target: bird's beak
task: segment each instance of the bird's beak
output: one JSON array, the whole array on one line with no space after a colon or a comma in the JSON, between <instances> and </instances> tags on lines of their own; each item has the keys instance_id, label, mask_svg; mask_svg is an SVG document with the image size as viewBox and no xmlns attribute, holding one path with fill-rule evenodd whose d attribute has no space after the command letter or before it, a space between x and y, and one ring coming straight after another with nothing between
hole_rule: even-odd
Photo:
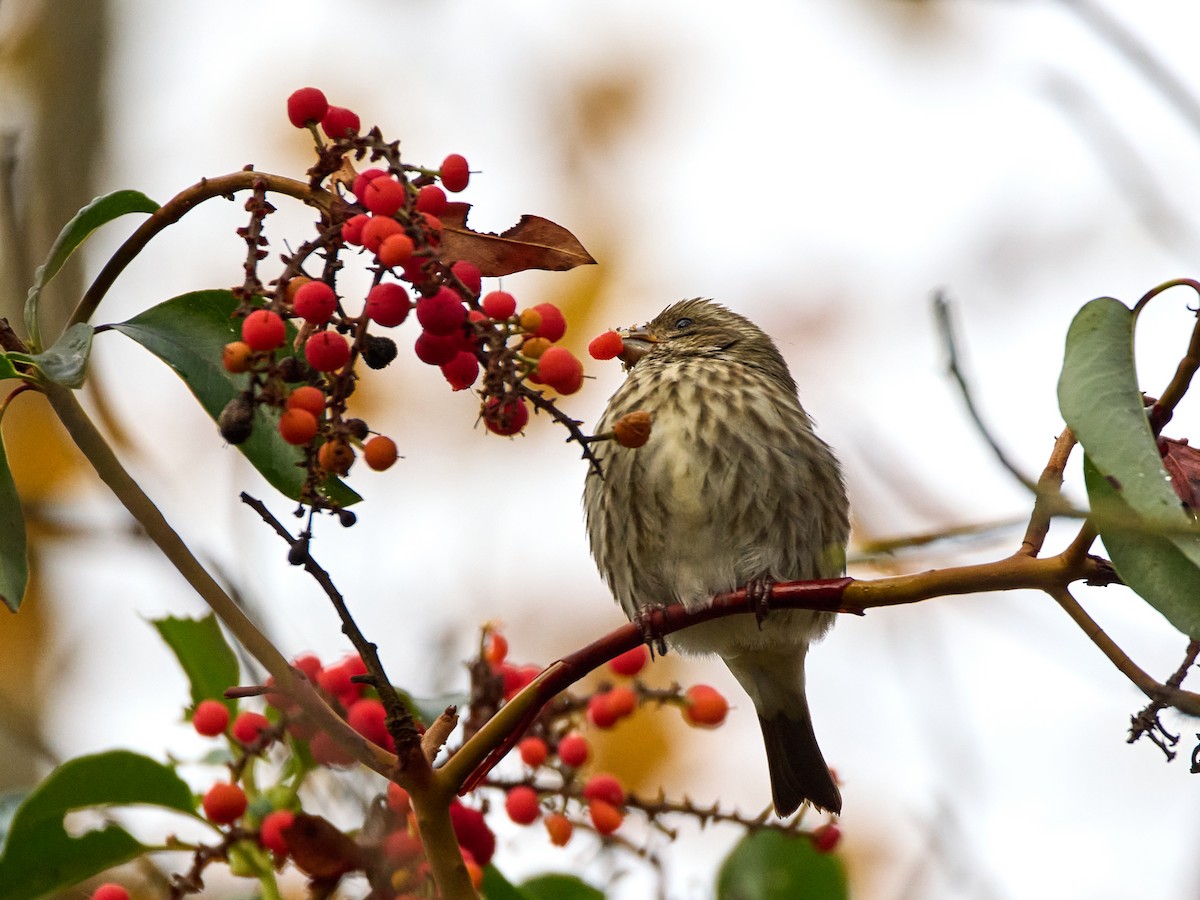
<instances>
[{"instance_id":1,"label":"bird's beak","mask_svg":"<svg viewBox=\"0 0 1200 900\"><path fill-rule=\"evenodd\" d=\"M623 349L619 357L626 366L631 368L659 341L644 326L627 329L623 329L619 331L623 344Z\"/></svg>"}]
</instances>

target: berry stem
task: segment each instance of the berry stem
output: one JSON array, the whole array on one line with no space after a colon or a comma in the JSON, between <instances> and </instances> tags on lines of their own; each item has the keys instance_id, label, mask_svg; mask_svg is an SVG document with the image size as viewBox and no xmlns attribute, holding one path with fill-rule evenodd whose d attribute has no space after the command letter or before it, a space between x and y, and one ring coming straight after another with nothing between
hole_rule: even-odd
<instances>
[{"instance_id":1,"label":"berry stem","mask_svg":"<svg viewBox=\"0 0 1200 900\"><path fill-rule=\"evenodd\" d=\"M314 188L304 182L282 176L247 169L210 179L204 179L181 192L162 206L137 228L115 252L90 285L73 312L67 326L88 321L94 314L100 302L120 274L157 234L176 222L201 203L216 197L230 197L238 191L252 189L258 181L264 182L267 191L291 196L317 208L328 216L338 198L329 192Z\"/></svg>"}]
</instances>

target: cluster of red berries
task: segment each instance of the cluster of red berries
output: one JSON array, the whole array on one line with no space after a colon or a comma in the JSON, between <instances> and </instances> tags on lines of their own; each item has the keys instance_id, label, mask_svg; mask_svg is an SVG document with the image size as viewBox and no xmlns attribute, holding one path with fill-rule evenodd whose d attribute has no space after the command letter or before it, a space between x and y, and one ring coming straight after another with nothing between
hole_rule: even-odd
<instances>
[{"instance_id":1,"label":"cluster of red berries","mask_svg":"<svg viewBox=\"0 0 1200 900\"><path fill-rule=\"evenodd\" d=\"M522 783L506 789L505 809L511 820L524 826L542 819L553 844L563 846L570 840L578 818L572 819L572 807L567 801L577 801L586 811L591 828L604 836L618 829L625 818L626 792L617 777L607 773L596 773L584 778L579 771L591 758L591 747L574 713L560 714L550 710L543 713L516 747L521 760L530 771ZM660 691L647 688L639 681L630 681L640 675L650 659L647 649L641 645L610 660L608 670L623 681L600 688L586 700L584 718L593 728L608 729L633 713L643 701L679 704L686 721L695 725L713 727L724 721L729 703L716 689L698 684L681 693L678 689ZM542 671L538 666L513 664L508 658L508 641L501 632L488 629L480 655L500 685L500 691L507 702ZM555 775L553 786L543 786L546 775Z\"/></svg>"},{"instance_id":2,"label":"cluster of red berries","mask_svg":"<svg viewBox=\"0 0 1200 900\"><path fill-rule=\"evenodd\" d=\"M449 258L443 248L443 216L453 211L447 195L467 188L471 172L464 156L450 153L435 170L401 162L397 144L384 142L376 128L362 135L360 119L352 111L330 105L321 90L309 87L295 91L286 102L289 121L312 132L321 159L311 172L315 184L327 177L338 195L321 224L321 238L286 260L287 268L268 293L249 283L240 291L241 338L225 346L222 363L230 373L250 373L250 385L227 408L220 421L222 433L232 444L249 438L257 404L279 412L278 429L285 441L306 449L306 500L318 500L327 476L346 474L360 452L372 468L385 469L397 459L396 444L387 437L371 436L364 421L346 416L346 399L353 390L357 360L374 369L388 365L397 355L396 342L371 330L396 328L414 314L420 329L413 350L421 361L438 367L454 391L480 386L482 420L488 429L503 436L520 433L529 421L529 385L548 386L563 396L576 392L583 383L583 365L571 351L557 344L567 329L561 310L547 302L520 309L513 295L501 289L484 293L480 268L470 260ZM338 254L359 248L370 257L375 280L359 306L337 292ZM320 278L304 274L304 261L320 248L325 258ZM367 157L378 164L348 177L349 160ZM261 228L249 228L257 255L264 256ZM270 209L262 203L247 207L261 220ZM601 351L613 349L610 337Z\"/></svg>"}]
</instances>

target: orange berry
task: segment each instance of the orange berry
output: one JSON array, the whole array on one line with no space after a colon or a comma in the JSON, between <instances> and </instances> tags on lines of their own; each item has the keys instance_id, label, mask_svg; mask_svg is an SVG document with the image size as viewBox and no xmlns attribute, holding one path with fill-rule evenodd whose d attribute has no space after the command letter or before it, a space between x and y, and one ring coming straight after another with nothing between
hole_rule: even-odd
<instances>
[{"instance_id":1,"label":"orange berry","mask_svg":"<svg viewBox=\"0 0 1200 900\"><path fill-rule=\"evenodd\" d=\"M509 646L508 641L502 633L493 630L489 635L484 651L484 657L493 669L497 669L507 657Z\"/></svg>"},{"instance_id":2,"label":"orange berry","mask_svg":"<svg viewBox=\"0 0 1200 900\"><path fill-rule=\"evenodd\" d=\"M637 707L638 701L636 692L627 685L618 685L607 692L606 700L609 711L617 719L625 718L633 713Z\"/></svg>"},{"instance_id":3,"label":"orange berry","mask_svg":"<svg viewBox=\"0 0 1200 900\"><path fill-rule=\"evenodd\" d=\"M225 344L222 353L222 365L229 372L235 374L243 373L249 370L253 349L245 342L240 340Z\"/></svg>"},{"instance_id":4,"label":"orange berry","mask_svg":"<svg viewBox=\"0 0 1200 900\"><path fill-rule=\"evenodd\" d=\"M613 434L618 443L622 446L631 449L635 449L644 445L649 439L652 429L652 419L650 413L644 410L638 410L621 417L613 426Z\"/></svg>"},{"instance_id":5,"label":"orange berry","mask_svg":"<svg viewBox=\"0 0 1200 900\"><path fill-rule=\"evenodd\" d=\"M602 835L607 835L616 831L623 822L623 813L615 806L604 800L597 799L589 801L588 806L589 816L596 831Z\"/></svg>"},{"instance_id":6,"label":"orange berry","mask_svg":"<svg viewBox=\"0 0 1200 900\"><path fill-rule=\"evenodd\" d=\"M287 408L281 415L278 426L279 432L285 441L294 445L302 445L308 443L317 433L319 426L316 416L306 409L298 408Z\"/></svg>"},{"instance_id":7,"label":"orange berry","mask_svg":"<svg viewBox=\"0 0 1200 900\"><path fill-rule=\"evenodd\" d=\"M397 446L391 438L381 435L377 435L368 440L363 448L363 457L369 467L374 470L381 471L388 469L394 464L398 457Z\"/></svg>"},{"instance_id":8,"label":"orange berry","mask_svg":"<svg viewBox=\"0 0 1200 900\"><path fill-rule=\"evenodd\" d=\"M691 686L685 693L684 717L690 724L703 727L714 727L723 723L728 711L728 701L720 692L708 685L699 684Z\"/></svg>"},{"instance_id":9,"label":"orange berry","mask_svg":"<svg viewBox=\"0 0 1200 900\"><path fill-rule=\"evenodd\" d=\"M318 462L322 469L333 474L342 475L347 474L355 459L354 451L347 442L341 439L323 443L318 452Z\"/></svg>"},{"instance_id":10,"label":"orange berry","mask_svg":"<svg viewBox=\"0 0 1200 900\"><path fill-rule=\"evenodd\" d=\"M397 267L402 267L412 258L414 250L413 242L406 234L396 233L388 236L381 242L377 254L379 261L388 268Z\"/></svg>"},{"instance_id":11,"label":"orange berry","mask_svg":"<svg viewBox=\"0 0 1200 900\"><path fill-rule=\"evenodd\" d=\"M312 414L315 418L319 418L325 412L326 396L321 389L311 385L306 385L297 388L290 394L286 402L286 408L291 409L300 409L305 410Z\"/></svg>"},{"instance_id":12,"label":"orange berry","mask_svg":"<svg viewBox=\"0 0 1200 900\"><path fill-rule=\"evenodd\" d=\"M556 846L564 846L569 842L573 832L573 824L562 812L555 812L546 816L544 822L552 844Z\"/></svg>"}]
</instances>

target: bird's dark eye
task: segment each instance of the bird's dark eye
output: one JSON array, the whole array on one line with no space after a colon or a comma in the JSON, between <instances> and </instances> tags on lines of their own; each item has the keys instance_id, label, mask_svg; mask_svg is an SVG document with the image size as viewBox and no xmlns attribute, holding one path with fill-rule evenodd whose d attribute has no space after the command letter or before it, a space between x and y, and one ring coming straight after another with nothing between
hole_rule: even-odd
<instances>
[{"instance_id":1,"label":"bird's dark eye","mask_svg":"<svg viewBox=\"0 0 1200 900\"><path fill-rule=\"evenodd\" d=\"M683 330L693 325L693 320L690 318L684 317L679 319L675 322L674 327L677 330Z\"/></svg>"}]
</instances>

